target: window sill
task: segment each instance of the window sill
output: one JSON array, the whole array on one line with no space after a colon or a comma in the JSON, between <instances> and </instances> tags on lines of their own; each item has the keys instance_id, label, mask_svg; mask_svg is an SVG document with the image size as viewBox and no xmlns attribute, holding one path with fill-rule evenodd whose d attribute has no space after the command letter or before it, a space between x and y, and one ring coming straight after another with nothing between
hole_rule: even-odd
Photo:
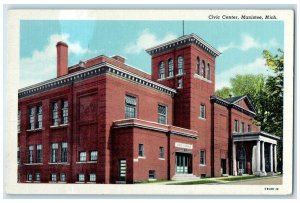
<instances>
[{"instance_id":1,"label":"window sill","mask_svg":"<svg viewBox=\"0 0 300 203\"><path fill-rule=\"evenodd\" d=\"M148 181L157 181L157 179L148 179Z\"/></svg>"},{"instance_id":2,"label":"window sill","mask_svg":"<svg viewBox=\"0 0 300 203\"><path fill-rule=\"evenodd\" d=\"M69 124L62 124L60 125L54 126L50 126L51 129L56 129L68 127Z\"/></svg>"},{"instance_id":3,"label":"window sill","mask_svg":"<svg viewBox=\"0 0 300 203\"><path fill-rule=\"evenodd\" d=\"M49 181L49 183L57 184L59 182L55 181Z\"/></svg>"},{"instance_id":4,"label":"window sill","mask_svg":"<svg viewBox=\"0 0 300 203\"><path fill-rule=\"evenodd\" d=\"M52 165L70 165L70 163L68 162L50 162L47 164Z\"/></svg>"},{"instance_id":5,"label":"window sill","mask_svg":"<svg viewBox=\"0 0 300 203\"><path fill-rule=\"evenodd\" d=\"M91 181L93 182L85 182L88 184L96 184L96 181Z\"/></svg>"},{"instance_id":6,"label":"window sill","mask_svg":"<svg viewBox=\"0 0 300 203\"><path fill-rule=\"evenodd\" d=\"M80 162L76 162L76 164L95 164L98 162L96 161L78 161Z\"/></svg>"},{"instance_id":7,"label":"window sill","mask_svg":"<svg viewBox=\"0 0 300 203\"><path fill-rule=\"evenodd\" d=\"M26 163L23 165L43 165L43 163Z\"/></svg>"},{"instance_id":8,"label":"window sill","mask_svg":"<svg viewBox=\"0 0 300 203\"><path fill-rule=\"evenodd\" d=\"M33 132L42 131L44 129L40 128L34 128L36 129L31 129L25 130L28 132Z\"/></svg>"},{"instance_id":9,"label":"window sill","mask_svg":"<svg viewBox=\"0 0 300 203\"><path fill-rule=\"evenodd\" d=\"M33 181L33 183L41 183L41 181Z\"/></svg>"},{"instance_id":10,"label":"window sill","mask_svg":"<svg viewBox=\"0 0 300 203\"><path fill-rule=\"evenodd\" d=\"M33 181L25 181L25 183L33 183Z\"/></svg>"},{"instance_id":11,"label":"window sill","mask_svg":"<svg viewBox=\"0 0 300 203\"><path fill-rule=\"evenodd\" d=\"M165 158L159 158L159 160L165 160Z\"/></svg>"},{"instance_id":12,"label":"window sill","mask_svg":"<svg viewBox=\"0 0 300 203\"><path fill-rule=\"evenodd\" d=\"M206 167L206 164L199 164L199 166Z\"/></svg>"},{"instance_id":13,"label":"window sill","mask_svg":"<svg viewBox=\"0 0 300 203\"><path fill-rule=\"evenodd\" d=\"M56 183L62 184L66 184L66 181L59 181Z\"/></svg>"},{"instance_id":14,"label":"window sill","mask_svg":"<svg viewBox=\"0 0 300 203\"><path fill-rule=\"evenodd\" d=\"M199 118L197 119L204 120L205 122L206 118L198 117Z\"/></svg>"},{"instance_id":15,"label":"window sill","mask_svg":"<svg viewBox=\"0 0 300 203\"><path fill-rule=\"evenodd\" d=\"M161 81L168 80L174 78L174 76L168 76L168 77L157 79L157 81Z\"/></svg>"},{"instance_id":16,"label":"window sill","mask_svg":"<svg viewBox=\"0 0 300 203\"><path fill-rule=\"evenodd\" d=\"M78 181L74 183L78 184L85 184L85 182L81 181Z\"/></svg>"},{"instance_id":17,"label":"window sill","mask_svg":"<svg viewBox=\"0 0 300 203\"><path fill-rule=\"evenodd\" d=\"M212 83L212 81L205 78L197 74L194 74L194 78L199 79L206 82L211 83Z\"/></svg>"},{"instance_id":18,"label":"window sill","mask_svg":"<svg viewBox=\"0 0 300 203\"><path fill-rule=\"evenodd\" d=\"M177 74L176 77L179 77L185 75L183 73L181 74Z\"/></svg>"},{"instance_id":19,"label":"window sill","mask_svg":"<svg viewBox=\"0 0 300 203\"><path fill-rule=\"evenodd\" d=\"M146 159L146 157L144 156L138 156L138 159Z\"/></svg>"}]
</instances>

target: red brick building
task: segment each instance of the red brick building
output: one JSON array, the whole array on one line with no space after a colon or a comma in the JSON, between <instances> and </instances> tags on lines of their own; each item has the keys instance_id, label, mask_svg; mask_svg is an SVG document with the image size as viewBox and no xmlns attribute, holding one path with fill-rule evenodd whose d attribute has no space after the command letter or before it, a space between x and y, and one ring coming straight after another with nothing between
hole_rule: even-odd
<instances>
[{"instance_id":1,"label":"red brick building","mask_svg":"<svg viewBox=\"0 0 300 203\"><path fill-rule=\"evenodd\" d=\"M215 58L221 53L195 34L190 34L146 50L152 57L152 75L148 74L126 64L124 58L120 56L109 57L102 55L68 67L68 45L62 42L57 42L57 77L19 90L18 139L18 182L35 182L100 183L131 183L159 179L185 179L226 175L248 174L265 175L276 171L276 148L278 137L261 131L253 122L256 112L248 96L232 97L225 99L214 96L215 88Z\"/></svg>"}]
</instances>

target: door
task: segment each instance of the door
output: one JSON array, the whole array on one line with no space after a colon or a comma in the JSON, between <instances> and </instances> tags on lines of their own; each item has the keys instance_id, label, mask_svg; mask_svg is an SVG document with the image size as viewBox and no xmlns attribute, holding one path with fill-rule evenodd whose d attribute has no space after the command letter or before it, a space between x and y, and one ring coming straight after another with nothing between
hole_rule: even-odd
<instances>
[{"instance_id":1,"label":"door","mask_svg":"<svg viewBox=\"0 0 300 203\"><path fill-rule=\"evenodd\" d=\"M239 165L238 163L239 170L239 174L243 174L246 173L246 152L244 146L241 146L241 150L239 152L239 163L238 161Z\"/></svg>"},{"instance_id":2,"label":"door","mask_svg":"<svg viewBox=\"0 0 300 203\"><path fill-rule=\"evenodd\" d=\"M227 174L226 167L226 159L221 159L221 164L222 174Z\"/></svg>"},{"instance_id":3,"label":"door","mask_svg":"<svg viewBox=\"0 0 300 203\"><path fill-rule=\"evenodd\" d=\"M190 154L178 153L176 153L176 173L185 174L191 173L191 158Z\"/></svg>"},{"instance_id":4,"label":"door","mask_svg":"<svg viewBox=\"0 0 300 203\"><path fill-rule=\"evenodd\" d=\"M120 161L119 159L119 181L126 181L126 174L127 166L126 161L125 159L121 159Z\"/></svg>"}]
</instances>

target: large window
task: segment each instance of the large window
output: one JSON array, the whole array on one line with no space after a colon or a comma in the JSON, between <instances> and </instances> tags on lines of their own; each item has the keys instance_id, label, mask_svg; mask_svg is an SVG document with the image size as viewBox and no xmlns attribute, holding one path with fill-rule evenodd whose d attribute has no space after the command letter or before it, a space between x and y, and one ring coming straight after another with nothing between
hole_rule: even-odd
<instances>
[{"instance_id":1,"label":"large window","mask_svg":"<svg viewBox=\"0 0 300 203\"><path fill-rule=\"evenodd\" d=\"M164 157L164 149L165 148L161 147L159 149L159 158L163 159Z\"/></svg>"},{"instance_id":2,"label":"large window","mask_svg":"<svg viewBox=\"0 0 300 203\"><path fill-rule=\"evenodd\" d=\"M54 163L58 162L58 143L52 143L51 148L51 162Z\"/></svg>"},{"instance_id":3,"label":"large window","mask_svg":"<svg viewBox=\"0 0 300 203\"><path fill-rule=\"evenodd\" d=\"M179 56L177 60L178 67L177 65L178 69L178 75L182 75L184 71L184 60L182 56Z\"/></svg>"},{"instance_id":4,"label":"large window","mask_svg":"<svg viewBox=\"0 0 300 203\"><path fill-rule=\"evenodd\" d=\"M33 163L34 155L34 145L29 145L28 148L28 163Z\"/></svg>"},{"instance_id":5,"label":"large window","mask_svg":"<svg viewBox=\"0 0 300 203\"><path fill-rule=\"evenodd\" d=\"M205 119L206 117L206 108L204 104L201 104L200 107L200 118Z\"/></svg>"},{"instance_id":6,"label":"large window","mask_svg":"<svg viewBox=\"0 0 300 203\"><path fill-rule=\"evenodd\" d=\"M68 124L68 101L63 101L62 106L62 124Z\"/></svg>"},{"instance_id":7,"label":"large window","mask_svg":"<svg viewBox=\"0 0 300 203\"><path fill-rule=\"evenodd\" d=\"M205 158L205 152L206 151L202 150L200 152L200 163L201 165L205 165L206 161Z\"/></svg>"},{"instance_id":8,"label":"large window","mask_svg":"<svg viewBox=\"0 0 300 203\"><path fill-rule=\"evenodd\" d=\"M54 102L52 108L52 126L58 126L58 120L59 122L58 113L58 103L56 102Z\"/></svg>"},{"instance_id":9,"label":"large window","mask_svg":"<svg viewBox=\"0 0 300 203\"><path fill-rule=\"evenodd\" d=\"M85 180L85 175L83 174L79 174L78 177L78 181L80 182L84 182Z\"/></svg>"},{"instance_id":10,"label":"large window","mask_svg":"<svg viewBox=\"0 0 300 203\"><path fill-rule=\"evenodd\" d=\"M163 105L158 105L158 123L165 124L167 123L167 107Z\"/></svg>"},{"instance_id":11,"label":"large window","mask_svg":"<svg viewBox=\"0 0 300 203\"><path fill-rule=\"evenodd\" d=\"M90 154L90 160L92 161L96 161L98 157L98 152L96 151L91 151Z\"/></svg>"},{"instance_id":12,"label":"large window","mask_svg":"<svg viewBox=\"0 0 300 203\"><path fill-rule=\"evenodd\" d=\"M31 130L35 128L35 109L33 106L31 109L30 107L29 118L29 129Z\"/></svg>"},{"instance_id":13,"label":"large window","mask_svg":"<svg viewBox=\"0 0 300 203\"><path fill-rule=\"evenodd\" d=\"M79 158L80 162L82 162L86 161L86 152L80 152L80 157L79 155L80 160Z\"/></svg>"},{"instance_id":14,"label":"large window","mask_svg":"<svg viewBox=\"0 0 300 203\"><path fill-rule=\"evenodd\" d=\"M210 77L211 73L210 65L208 62L207 67L207 79L210 80L211 79L211 75Z\"/></svg>"},{"instance_id":15,"label":"large window","mask_svg":"<svg viewBox=\"0 0 300 203\"><path fill-rule=\"evenodd\" d=\"M42 163L42 145L40 144L39 143L36 147L36 162L38 163Z\"/></svg>"},{"instance_id":16,"label":"large window","mask_svg":"<svg viewBox=\"0 0 300 203\"><path fill-rule=\"evenodd\" d=\"M234 122L234 132L238 132L239 130L239 122L240 121L236 120Z\"/></svg>"},{"instance_id":17,"label":"large window","mask_svg":"<svg viewBox=\"0 0 300 203\"><path fill-rule=\"evenodd\" d=\"M36 128L40 128L38 129L42 128L42 106L38 106L37 109L37 123Z\"/></svg>"},{"instance_id":18,"label":"large window","mask_svg":"<svg viewBox=\"0 0 300 203\"><path fill-rule=\"evenodd\" d=\"M64 142L62 143L61 144L61 162L68 162L68 143Z\"/></svg>"},{"instance_id":19,"label":"large window","mask_svg":"<svg viewBox=\"0 0 300 203\"><path fill-rule=\"evenodd\" d=\"M128 118L136 118L136 103L137 105L136 99L135 97L126 95L125 100L125 116L126 120Z\"/></svg>"},{"instance_id":20,"label":"large window","mask_svg":"<svg viewBox=\"0 0 300 203\"><path fill-rule=\"evenodd\" d=\"M161 79L165 78L165 72L164 63L162 60L159 64L159 79Z\"/></svg>"},{"instance_id":21,"label":"large window","mask_svg":"<svg viewBox=\"0 0 300 203\"><path fill-rule=\"evenodd\" d=\"M200 74L200 59L201 58L197 57L196 70L196 72L199 76Z\"/></svg>"},{"instance_id":22,"label":"large window","mask_svg":"<svg viewBox=\"0 0 300 203\"><path fill-rule=\"evenodd\" d=\"M173 77L174 75L174 66L173 59L169 59L168 62L168 77Z\"/></svg>"},{"instance_id":23,"label":"large window","mask_svg":"<svg viewBox=\"0 0 300 203\"><path fill-rule=\"evenodd\" d=\"M138 151L139 149L138 153L139 157L144 157L144 144L139 144L139 146Z\"/></svg>"},{"instance_id":24,"label":"large window","mask_svg":"<svg viewBox=\"0 0 300 203\"><path fill-rule=\"evenodd\" d=\"M205 62L206 61L202 60L202 77L204 77L205 79L206 75L206 67Z\"/></svg>"},{"instance_id":25,"label":"large window","mask_svg":"<svg viewBox=\"0 0 300 203\"><path fill-rule=\"evenodd\" d=\"M96 182L96 174L89 174L89 181L92 182Z\"/></svg>"}]
</instances>

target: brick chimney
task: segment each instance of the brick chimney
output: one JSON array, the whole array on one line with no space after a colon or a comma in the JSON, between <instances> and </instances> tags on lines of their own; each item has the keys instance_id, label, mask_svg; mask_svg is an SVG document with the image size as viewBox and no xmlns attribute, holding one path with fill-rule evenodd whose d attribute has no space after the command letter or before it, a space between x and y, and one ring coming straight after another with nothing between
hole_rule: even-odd
<instances>
[{"instance_id":1,"label":"brick chimney","mask_svg":"<svg viewBox=\"0 0 300 203\"><path fill-rule=\"evenodd\" d=\"M124 57L117 55L113 56L112 58L122 63L126 63L125 62L126 59Z\"/></svg>"},{"instance_id":2,"label":"brick chimney","mask_svg":"<svg viewBox=\"0 0 300 203\"><path fill-rule=\"evenodd\" d=\"M61 41L56 44L57 50L57 77L59 77L68 74L68 45L64 42Z\"/></svg>"}]
</instances>

